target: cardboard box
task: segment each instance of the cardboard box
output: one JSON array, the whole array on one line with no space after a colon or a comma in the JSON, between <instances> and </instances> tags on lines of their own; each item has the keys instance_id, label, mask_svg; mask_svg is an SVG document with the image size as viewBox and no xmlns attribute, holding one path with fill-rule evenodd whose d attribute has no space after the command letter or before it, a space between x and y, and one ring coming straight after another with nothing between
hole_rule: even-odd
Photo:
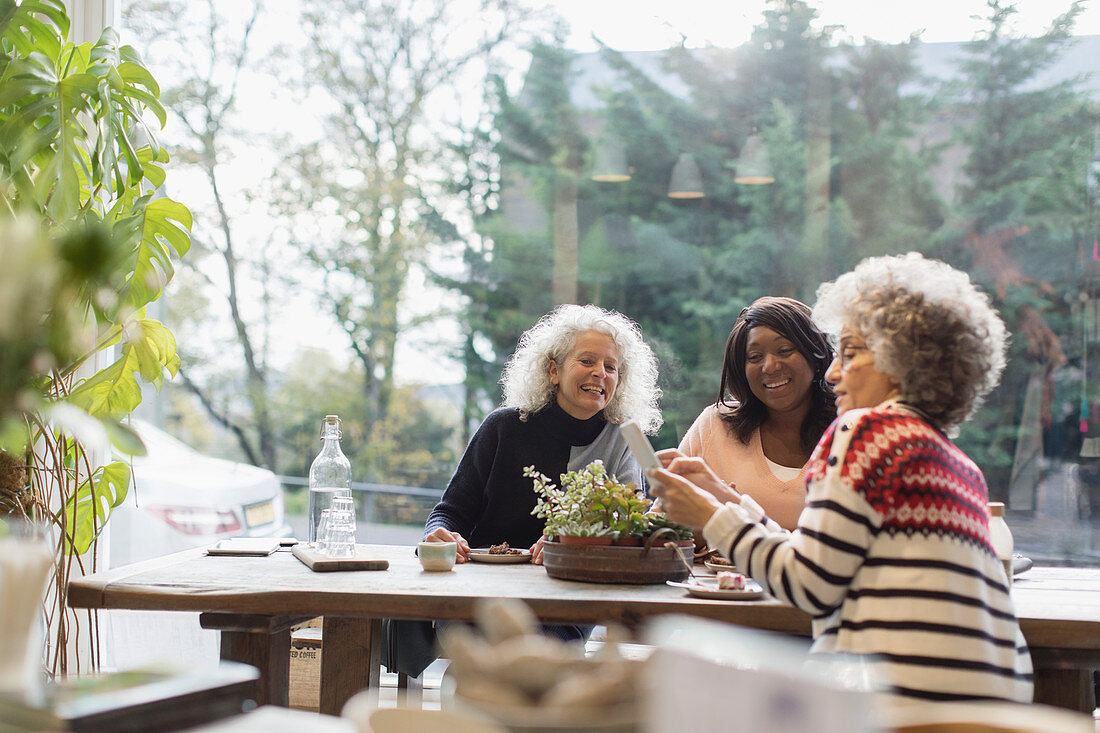
<instances>
[{"instance_id":1,"label":"cardboard box","mask_svg":"<svg viewBox=\"0 0 1100 733\"><path fill-rule=\"evenodd\" d=\"M317 626L305 625L292 630L289 665L289 708L315 712L319 711L319 683L321 664L322 644L320 619L316 619Z\"/></svg>"}]
</instances>

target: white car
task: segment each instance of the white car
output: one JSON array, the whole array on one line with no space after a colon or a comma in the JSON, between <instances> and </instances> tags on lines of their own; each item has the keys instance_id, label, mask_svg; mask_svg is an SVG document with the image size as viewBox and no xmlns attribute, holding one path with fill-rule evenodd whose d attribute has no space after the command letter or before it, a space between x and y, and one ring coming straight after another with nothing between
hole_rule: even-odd
<instances>
[{"instance_id":1,"label":"white car","mask_svg":"<svg viewBox=\"0 0 1100 733\"><path fill-rule=\"evenodd\" d=\"M148 455L132 459L134 480L126 500L113 513L108 523L108 566L115 567L237 536L270 537L293 536L293 531L286 522L281 484L273 472L247 464L205 456L172 436L144 421L133 420L132 425L146 445ZM123 455L120 460L132 460Z\"/></svg>"}]
</instances>

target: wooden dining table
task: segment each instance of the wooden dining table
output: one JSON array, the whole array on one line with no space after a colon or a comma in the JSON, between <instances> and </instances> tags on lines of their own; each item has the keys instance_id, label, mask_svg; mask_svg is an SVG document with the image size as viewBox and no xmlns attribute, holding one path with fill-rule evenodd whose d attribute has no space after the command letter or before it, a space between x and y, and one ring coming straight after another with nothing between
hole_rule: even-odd
<instances>
[{"instance_id":1,"label":"wooden dining table","mask_svg":"<svg viewBox=\"0 0 1100 733\"><path fill-rule=\"evenodd\" d=\"M203 628L221 630L221 659L250 663L260 669L257 704L288 705L290 629L305 620L323 615L320 712L338 713L347 699L362 688L379 685L382 618L473 620L480 599L512 598L524 601L542 622L587 624L618 623L635 629L648 618L664 614L686 614L765 630L809 636L809 615L773 599L738 601L691 598L683 589L663 585L616 585L565 581L549 577L542 566L465 563L448 572L424 572L410 546L368 545L358 548L365 554L390 561L386 571L313 572L286 550L264 557L209 556L199 548L71 580L68 604L74 608L197 611ZM1089 712L1095 707L1091 670L1100 667L1100 568L1034 568L1017 578L1011 594L1035 663L1036 701Z\"/></svg>"}]
</instances>

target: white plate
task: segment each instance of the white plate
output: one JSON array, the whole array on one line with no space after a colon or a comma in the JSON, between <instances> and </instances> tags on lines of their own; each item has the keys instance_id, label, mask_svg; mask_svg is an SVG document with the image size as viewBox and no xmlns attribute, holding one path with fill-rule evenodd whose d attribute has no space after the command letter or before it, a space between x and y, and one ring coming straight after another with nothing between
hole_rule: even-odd
<instances>
[{"instance_id":1,"label":"white plate","mask_svg":"<svg viewBox=\"0 0 1100 733\"><path fill-rule=\"evenodd\" d=\"M705 567L716 572L723 571L732 572L736 572L736 566L719 563L715 563L709 560L703 562Z\"/></svg>"},{"instance_id":2,"label":"white plate","mask_svg":"<svg viewBox=\"0 0 1100 733\"><path fill-rule=\"evenodd\" d=\"M528 550L522 550L517 554L490 554L487 549L471 549L468 555L468 559L474 562L493 564L510 564L529 563L531 559L531 552Z\"/></svg>"},{"instance_id":3,"label":"white plate","mask_svg":"<svg viewBox=\"0 0 1100 733\"><path fill-rule=\"evenodd\" d=\"M702 578L704 579L686 582L666 581L669 586L686 589L692 596L710 599L741 600L748 600L760 598L764 595L762 587L753 580L746 578L744 590L718 589L717 584L717 579Z\"/></svg>"}]
</instances>

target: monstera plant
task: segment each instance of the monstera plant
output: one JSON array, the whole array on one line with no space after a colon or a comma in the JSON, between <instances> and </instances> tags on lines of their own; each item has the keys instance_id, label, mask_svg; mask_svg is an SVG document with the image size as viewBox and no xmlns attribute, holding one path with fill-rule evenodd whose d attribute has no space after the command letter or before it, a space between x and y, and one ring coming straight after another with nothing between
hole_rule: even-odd
<instances>
[{"instance_id":1,"label":"monstera plant","mask_svg":"<svg viewBox=\"0 0 1100 733\"><path fill-rule=\"evenodd\" d=\"M141 442L123 421L141 401L141 381L160 387L166 375L174 375L179 365L174 337L160 322L146 317L145 307L161 296L179 258L190 248L191 215L186 207L161 195L167 159L153 132L166 122L157 84L133 48L120 44L117 34L108 28L95 43L68 43L69 21L62 0L0 0L0 482L0 511L50 527L58 552L46 614L51 626L47 669L63 673L67 666L66 583L75 564L88 569L87 554L110 515L129 491L130 471L126 462L108 462L111 444L129 453L143 453Z\"/></svg>"}]
</instances>

